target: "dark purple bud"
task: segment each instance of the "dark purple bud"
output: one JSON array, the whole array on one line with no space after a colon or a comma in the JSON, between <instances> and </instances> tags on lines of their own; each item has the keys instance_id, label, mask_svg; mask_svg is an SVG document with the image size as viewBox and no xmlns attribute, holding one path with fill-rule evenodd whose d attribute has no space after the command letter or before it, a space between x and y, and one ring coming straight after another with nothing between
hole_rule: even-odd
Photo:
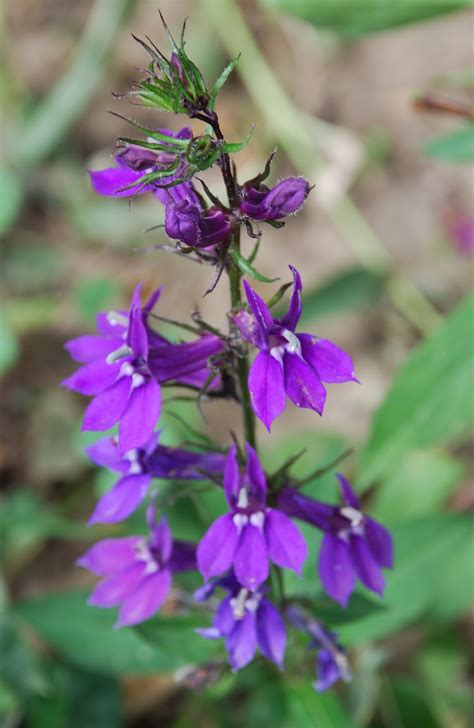
<instances>
[{"instance_id":1,"label":"dark purple bud","mask_svg":"<svg viewBox=\"0 0 474 728\"><path fill-rule=\"evenodd\" d=\"M200 246L210 246L218 244L222 242L229 236L231 228L228 216L222 211L215 208L211 208L200 215Z\"/></svg>"},{"instance_id":2,"label":"dark purple bud","mask_svg":"<svg viewBox=\"0 0 474 728\"><path fill-rule=\"evenodd\" d=\"M280 219L299 210L310 190L310 184L302 177L283 179L270 190L264 184L257 187L244 187L244 193L240 208L243 213L256 220L264 221Z\"/></svg>"},{"instance_id":3,"label":"dark purple bud","mask_svg":"<svg viewBox=\"0 0 474 728\"><path fill-rule=\"evenodd\" d=\"M194 246L198 244L200 236L199 224L200 222L200 212L197 205L190 204L188 200L184 200L178 204L171 202L166 205L165 212L165 229L168 236L173 239L178 240L189 246Z\"/></svg>"},{"instance_id":4,"label":"dark purple bud","mask_svg":"<svg viewBox=\"0 0 474 728\"><path fill-rule=\"evenodd\" d=\"M129 146L119 150L119 152L115 154L115 158L118 164L126 167L135 171L145 171L154 168L157 164L159 158L157 154L151 150L136 146Z\"/></svg>"}]
</instances>

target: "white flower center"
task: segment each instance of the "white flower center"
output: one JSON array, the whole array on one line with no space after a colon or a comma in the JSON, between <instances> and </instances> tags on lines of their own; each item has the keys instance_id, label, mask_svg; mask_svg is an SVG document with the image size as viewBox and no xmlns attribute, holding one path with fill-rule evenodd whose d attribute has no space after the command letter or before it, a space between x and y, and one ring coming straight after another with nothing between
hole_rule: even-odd
<instances>
[{"instance_id":1,"label":"white flower center","mask_svg":"<svg viewBox=\"0 0 474 728\"><path fill-rule=\"evenodd\" d=\"M109 311L107 314L107 320L110 325L115 326L119 325L126 328L128 327L128 317L116 311Z\"/></svg>"},{"instance_id":2,"label":"white flower center","mask_svg":"<svg viewBox=\"0 0 474 728\"><path fill-rule=\"evenodd\" d=\"M250 523L261 530L263 526L265 518L265 514L261 511L257 511L259 512L252 513L250 516Z\"/></svg>"},{"instance_id":3,"label":"white flower center","mask_svg":"<svg viewBox=\"0 0 474 728\"><path fill-rule=\"evenodd\" d=\"M106 358L106 362L109 364L113 364L118 360L133 353L130 347L125 344L120 347L114 351L109 354Z\"/></svg>"},{"instance_id":4,"label":"white flower center","mask_svg":"<svg viewBox=\"0 0 474 728\"><path fill-rule=\"evenodd\" d=\"M363 514L353 507L348 506L342 508L340 512L346 518L351 521L351 527L355 528L359 526L362 522L364 517Z\"/></svg>"},{"instance_id":5,"label":"white flower center","mask_svg":"<svg viewBox=\"0 0 474 728\"><path fill-rule=\"evenodd\" d=\"M240 533L243 527L247 525L249 520L247 515L246 514L236 513L233 517L233 522L236 527Z\"/></svg>"},{"instance_id":6,"label":"white flower center","mask_svg":"<svg viewBox=\"0 0 474 728\"><path fill-rule=\"evenodd\" d=\"M282 336L286 339L288 343L275 346L270 349L270 355L281 364L283 363L283 356L285 352L297 355L301 357L301 344L296 335L289 330L285 329L282 332Z\"/></svg>"},{"instance_id":7,"label":"white flower center","mask_svg":"<svg viewBox=\"0 0 474 728\"><path fill-rule=\"evenodd\" d=\"M132 376L132 389L137 388L141 386L145 383L145 378L142 374L135 372Z\"/></svg>"}]
</instances>

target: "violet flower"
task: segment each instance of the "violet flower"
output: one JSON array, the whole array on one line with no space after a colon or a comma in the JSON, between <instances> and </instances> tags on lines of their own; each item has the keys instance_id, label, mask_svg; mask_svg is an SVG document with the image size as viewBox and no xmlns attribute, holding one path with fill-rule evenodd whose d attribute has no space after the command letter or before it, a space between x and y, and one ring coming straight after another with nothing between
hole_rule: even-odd
<instances>
[{"instance_id":1,"label":"violet flower","mask_svg":"<svg viewBox=\"0 0 474 728\"><path fill-rule=\"evenodd\" d=\"M223 242L229 235L231 230L230 217L215 206L204 210L199 201L193 201L187 198L181 201L170 200L165 206L165 231L170 238L180 241L186 245L196 247L209 247Z\"/></svg>"},{"instance_id":2,"label":"violet flower","mask_svg":"<svg viewBox=\"0 0 474 728\"><path fill-rule=\"evenodd\" d=\"M240 204L240 209L242 213L257 221L276 221L298 211L309 193L311 188L308 182L301 177L286 178L270 189L265 184L254 184L244 185L242 189L242 200Z\"/></svg>"},{"instance_id":3,"label":"violet flower","mask_svg":"<svg viewBox=\"0 0 474 728\"><path fill-rule=\"evenodd\" d=\"M384 577L381 568L393 568L393 547L391 535L381 524L361 513L359 499L345 478L338 474L343 503L341 507L325 504L308 497L291 488L283 488L279 493L278 506L287 514L305 521L324 531L324 535L319 555L318 570L324 588L329 595L345 607L358 579L370 590L382 596L384 589Z\"/></svg>"},{"instance_id":4,"label":"violet flower","mask_svg":"<svg viewBox=\"0 0 474 728\"><path fill-rule=\"evenodd\" d=\"M148 619L161 607L166 598L171 587L173 572L195 569L195 550L192 543L177 541L173 542L171 532L165 519L156 524L154 509L151 505L148 511L149 538L139 536L105 539L92 546L76 563L102 578L93 591L88 601L92 605L100 607L120 607L118 619L116 627L135 625Z\"/></svg>"},{"instance_id":5,"label":"violet flower","mask_svg":"<svg viewBox=\"0 0 474 728\"><path fill-rule=\"evenodd\" d=\"M474 255L474 216L457 216L449 225L448 229L450 235L456 246L459 253L466 255Z\"/></svg>"},{"instance_id":6,"label":"violet flower","mask_svg":"<svg viewBox=\"0 0 474 728\"><path fill-rule=\"evenodd\" d=\"M111 312L99 315L97 321L99 336L82 336L64 345L74 359L86 363L77 372L62 382L63 386L85 395L94 397L86 409L82 430L106 431L119 422L119 445L122 453L144 445L150 437L158 421L161 408L161 395L159 382L170 380L193 384L202 382L203 374L209 357L221 351L222 343L216 335L206 335L193 342L172 344L149 327L148 318L160 294L160 289L154 292L144 307L140 302L141 283L134 292L129 312Z\"/></svg>"},{"instance_id":7,"label":"violet flower","mask_svg":"<svg viewBox=\"0 0 474 728\"><path fill-rule=\"evenodd\" d=\"M313 685L318 692L322 692L328 689L340 679L346 682L351 682L351 673L345 650L337 642L337 635L327 630L316 620L306 618L296 604L287 608L286 613L290 621L295 627L308 634L312 638L308 648L317 650L316 665L317 678Z\"/></svg>"},{"instance_id":8,"label":"violet flower","mask_svg":"<svg viewBox=\"0 0 474 728\"><path fill-rule=\"evenodd\" d=\"M139 182L146 175L170 169L176 157L176 151L170 147L170 152L158 152L138 146L127 146L120 149L115 155L116 166L100 170L88 170L92 187L96 193L106 196L123 197L130 197L150 191L165 205L170 199L179 202L186 198L194 201L198 199L191 183L185 182L165 188L164 185L172 184L176 180L186 176L185 162L180 162L178 167L168 175L149 183ZM158 130L162 134L179 139L192 139L192 131L188 126L175 133L163 128Z\"/></svg>"},{"instance_id":9,"label":"violet flower","mask_svg":"<svg viewBox=\"0 0 474 728\"><path fill-rule=\"evenodd\" d=\"M212 584L208 584L195 592L195 597L199 602L209 597L218 586L225 589L229 594L218 606L213 619L213 626L195 630L206 639L224 639L230 665L233 671L240 670L252 661L258 647L263 655L282 669L286 645L286 633L284 621L276 607L265 597L263 588L252 591L242 587L233 575L215 580Z\"/></svg>"},{"instance_id":10,"label":"violet flower","mask_svg":"<svg viewBox=\"0 0 474 728\"><path fill-rule=\"evenodd\" d=\"M306 543L298 529L286 515L279 510L267 507L266 502L267 485L264 472L253 448L247 444L247 462L244 475L239 473L235 446L231 446L226 460L224 474L224 490L231 512L219 517L211 526L199 544L197 551L198 567L205 579L222 574L233 566L237 580L246 589L254 591L268 578L270 561L277 565L300 573L307 551Z\"/></svg>"},{"instance_id":11,"label":"violet flower","mask_svg":"<svg viewBox=\"0 0 474 728\"><path fill-rule=\"evenodd\" d=\"M287 313L282 319L273 318L267 305L245 280L244 285L252 315L242 310L234 316L234 320L242 335L260 350L250 368L248 383L253 411L270 432L272 421L283 413L287 396L297 407L310 408L322 415L326 397L326 391L323 383L339 383L356 380L352 358L331 342L305 333L299 334L295 332L302 310L301 296L302 286L300 275L296 269L289 265L294 279L294 285Z\"/></svg>"},{"instance_id":12,"label":"violet flower","mask_svg":"<svg viewBox=\"0 0 474 728\"><path fill-rule=\"evenodd\" d=\"M201 480L206 478L206 473L222 474L225 460L223 454L208 452L199 452L166 446L158 444L158 433L154 433L144 447L132 449L121 455L116 437L107 437L86 448L86 453L95 464L108 468L122 475L110 491L100 498L88 524L120 522L132 514L143 500L149 489L153 478L184 480Z\"/></svg>"}]
</instances>

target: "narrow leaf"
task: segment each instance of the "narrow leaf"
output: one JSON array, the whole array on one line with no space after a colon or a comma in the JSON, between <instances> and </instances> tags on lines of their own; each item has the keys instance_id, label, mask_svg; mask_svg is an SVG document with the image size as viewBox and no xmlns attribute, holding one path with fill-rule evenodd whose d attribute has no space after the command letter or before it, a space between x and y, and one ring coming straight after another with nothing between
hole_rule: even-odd
<instances>
[{"instance_id":1,"label":"narrow leaf","mask_svg":"<svg viewBox=\"0 0 474 728\"><path fill-rule=\"evenodd\" d=\"M230 253L234 261L242 273L251 277L252 278L261 282L270 283L277 281L280 278L269 278L261 274L252 267L248 262L235 248L231 248Z\"/></svg>"}]
</instances>

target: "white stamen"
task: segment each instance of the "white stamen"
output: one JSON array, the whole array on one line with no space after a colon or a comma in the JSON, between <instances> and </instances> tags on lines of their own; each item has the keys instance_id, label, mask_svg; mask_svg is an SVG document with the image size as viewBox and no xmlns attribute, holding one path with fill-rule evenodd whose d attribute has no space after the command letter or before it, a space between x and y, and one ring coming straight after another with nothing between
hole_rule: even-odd
<instances>
[{"instance_id":1,"label":"white stamen","mask_svg":"<svg viewBox=\"0 0 474 728\"><path fill-rule=\"evenodd\" d=\"M136 462L132 462L129 468L128 473L130 475L138 474L142 473L142 467L139 462L135 461Z\"/></svg>"},{"instance_id":2,"label":"white stamen","mask_svg":"<svg viewBox=\"0 0 474 728\"><path fill-rule=\"evenodd\" d=\"M342 508L340 512L343 516L351 521L351 526L355 528L361 524L364 518L363 514L354 508L349 506L347 506Z\"/></svg>"},{"instance_id":3,"label":"white stamen","mask_svg":"<svg viewBox=\"0 0 474 728\"><path fill-rule=\"evenodd\" d=\"M248 508L248 493L246 488L241 488L239 492L238 498L237 507L244 509Z\"/></svg>"},{"instance_id":4,"label":"white stamen","mask_svg":"<svg viewBox=\"0 0 474 728\"><path fill-rule=\"evenodd\" d=\"M249 593L247 589L242 588L239 593L237 597L230 600L230 604L233 611L234 619L242 619L245 615L246 600Z\"/></svg>"},{"instance_id":5,"label":"white stamen","mask_svg":"<svg viewBox=\"0 0 474 728\"><path fill-rule=\"evenodd\" d=\"M137 372L135 372L132 376L132 388L137 388L145 383L145 377L141 374Z\"/></svg>"},{"instance_id":6,"label":"white stamen","mask_svg":"<svg viewBox=\"0 0 474 728\"><path fill-rule=\"evenodd\" d=\"M285 347L284 345L282 346L276 346L271 348L270 350L270 354L274 359L280 363L280 365L283 365L283 355L285 351Z\"/></svg>"},{"instance_id":7,"label":"white stamen","mask_svg":"<svg viewBox=\"0 0 474 728\"><path fill-rule=\"evenodd\" d=\"M119 325L123 327L128 327L128 317L116 311L109 311L107 314L107 320L110 325L114 326Z\"/></svg>"},{"instance_id":8,"label":"white stamen","mask_svg":"<svg viewBox=\"0 0 474 728\"><path fill-rule=\"evenodd\" d=\"M238 513L236 513L233 517L233 522L234 524L237 528L239 532L243 529L242 528L248 524L248 516L244 514Z\"/></svg>"},{"instance_id":9,"label":"white stamen","mask_svg":"<svg viewBox=\"0 0 474 728\"><path fill-rule=\"evenodd\" d=\"M110 353L106 358L106 362L109 364L113 364L118 360L133 353L130 347L124 344L124 345L120 347L116 350Z\"/></svg>"},{"instance_id":10,"label":"white stamen","mask_svg":"<svg viewBox=\"0 0 474 728\"><path fill-rule=\"evenodd\" d=\"M288 342L288 345L285 346L285 349L290 353L296 353L297 355L301 355L301 344L296 335L292 332L288 330L284 330L282 333L284 337Z\"/></svg>"},{"instance_id":11,"label":"white stamen","mask_svg":"<svg viewBox=\"0 0 474 728\"><path fill-rule=\"evenodd\" d=\"M132 376L134 373L134 367L129 362L125 362L121 367L119 375L122 376Z\"/></svg>"},{"instance_id":12,"label":"white stamen","mask_svg":"<svg viewBox=\"0 0 474 728\"><path fill-rule=\"evenodd\" d=\"M259 512L252 513L250 517L250 523L254 526L260 529L262 529L264 523L265 517L264 513L261 511L257 511Z\"/></svg>"}]
</instances>

